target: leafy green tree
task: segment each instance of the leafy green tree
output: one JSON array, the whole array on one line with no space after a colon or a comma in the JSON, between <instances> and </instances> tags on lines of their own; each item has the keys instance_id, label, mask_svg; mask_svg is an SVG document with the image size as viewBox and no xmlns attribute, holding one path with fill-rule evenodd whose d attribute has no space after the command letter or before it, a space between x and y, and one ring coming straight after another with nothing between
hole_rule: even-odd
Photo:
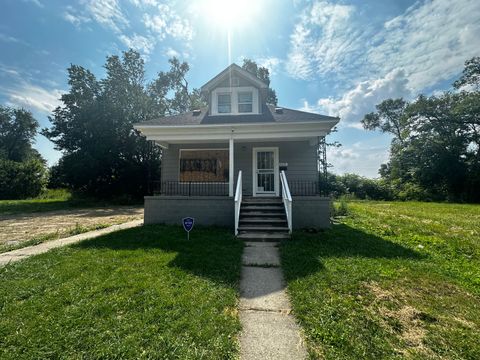
<instances>
[{"instance_id":1,"label":"leafy green tree","mask_svg":"<svg viewBox=\"0 0 480 360\"><path fill-rule=\"evenodd\" d=\"M478 88L480 77L480 58L474 58L466 62L466 67L461 77L454 85L458 88L467 85L473 85L471 91L449 92L429 97L421 95L410 104L401 99L387 99L377 106L377 111L366 115L362 121L364 128L370 130L379 130L393 135L389 163L382 165L379 171L382 177L397 189L397 197L405 199L480 201L480 132L480 92Z\"/></svg>"},{"instance_id":2,"label":"leafy green tree","mask_svg":"<svg viewBox=\"0 0 480 360\"><path fill-rule=\"evenodd\" d=\"M480 57L473 57L465 62L465 67L460 78L454 82L454 88L459 89L466 85L470 85L474 87L477 91L480 90Z\"/></svg>"},{"instance_id":3,"label":"leafy green tree","mask_svg":"<svg viewBox=\"0 0 480 360\"><path fill-rule=\"evenodd\" d=\"M0 158L0 199L20 199L36 197L44 191L47 183L48 176L44 160L43 162L39 157L31 157L24 161L20 162Z\"/></svg>"},{"instance_id":4,"label":"leafy green tree","mask_svg":"<svg viewBox=\"0 0 480 360\"><path fill-rule=\"evenodd\" d=\"M144 61L136 51L130 50L119 56L108 56L105 63L106 77L99 80L88 70L80 66L73 65L68 68L70 91L61 98L63 105L55 110L50 120L52 124L51 129L43 129L42 133L55 143L57 149L63 151L63 156L52 172L57 177L54 182L63 183L74 189L83 191L99 196L129 195L139 197L147 193L149 179L159 178L161 155L160 148L151 144L132 127L134 123L186 110L196 106L196 93L189 91L185 77L189 66L174 59L170 60L170 71L160 72L153 82L147 83L145 79Z\"/></svg>"},{"instance_id":5,"label":"leafy green tree","mask_svg":"<svg viewBox=\"0 0 480 360\"><path fill-rule=\"evenodd\" d=\"M34 118L30 112L24 109L16 109L9 107L0 106L0 157L14 161L20 162L32 157L39 157L38 153L32 146L39 126L38 121Z\"/></svg>"},{"instance_id":6,"label":"leafy green tree","mask_svg":"<svg viewBox=\"0 0 480 360\"><path fill-rule=\"evenodd\" d=\"M403 142L408 133L408 122L405 113L408 103L401 98L397 99L388 99L377 105L376 106L377 111L365 115L361 122L364 128L368 130L379 130L385 133L391 133L394 137L394 141Z\"/></svg>"},{"instance_id":7,"label":"leafy green tree","mask_svg":"<svg viewBox=\"0 0 480 360\"><path fill-rule=\"evenodd\" d=\"M30 112L24 109L16 109L8 107L0 106L0 199L17 199L37 196L44 190L47 180L47 172L45 162L37 151L32 146L39 126L38 121L34 118Z\"/></svg>"},{"instance_id":8,"label":"leafy green tree","mask_svg":"<svg viewBox=\"0 0 480 360\"><path fill-rule=\"evenodd\" d=\"M250 59L244 59L243 61L242 68L247 71L254 75L258 78L264 82L269 86L270 84L270 74L268 68L259 66L256 62ZM267 104L271 104L277 106L278 100L275 90L268 87L266 99Z\"/></svg>"}]
</instances>

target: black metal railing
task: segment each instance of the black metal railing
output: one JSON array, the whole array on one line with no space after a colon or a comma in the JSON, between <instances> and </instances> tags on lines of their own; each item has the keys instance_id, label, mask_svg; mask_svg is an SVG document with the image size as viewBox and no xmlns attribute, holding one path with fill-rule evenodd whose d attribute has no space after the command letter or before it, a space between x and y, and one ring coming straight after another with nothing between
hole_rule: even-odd
<instances>
[{"instance_id":1,"label":"black metal railing","mask_svg":"<svg viewBox=\"0 0 480 360\"><path fill-rule=\"evenodd\" d=\"M153 181L151 187L151 191L152 195L177 196L229 196L229 182L199 182L193 181L189 182L169 181Z\"/></svg>"},{"instance_id":2,"label":"black metal railing","mask_svg":"<svg viewBox=\"0 0 480 360\"><path fill-rule=\"evenodd\" d=\"M288 179L289 189L290 187L290 192L292 196L327 196L327 190L324 185L324 184L318 181L294 180Z\"/></svg>"}]
</instances>

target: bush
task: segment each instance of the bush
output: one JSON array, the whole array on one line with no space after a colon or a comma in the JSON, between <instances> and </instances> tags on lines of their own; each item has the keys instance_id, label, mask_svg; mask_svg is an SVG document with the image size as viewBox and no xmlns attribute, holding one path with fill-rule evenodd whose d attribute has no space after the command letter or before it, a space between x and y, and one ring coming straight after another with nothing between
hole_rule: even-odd
<instances>
[{"instance_id":1,"label":"bush","mask_svg":"<svg viewBox=\"0 0 480 360\"><path fill-rule=\"evenodd\" d=\"M341 197L340 200L340 202L338 206L334 206L334 216L347 216L349 213L348 205L345 197Z\"/></svg>"},{"instance_id":2,"label":"bush","mask_svg":"<svg viewBox=\"0 0 480 360\"><path fill-rule=\"evenodd\" d=\"M385 200L392 200L394 197L394 192L388 183L381 179L370 179L354 174L337 175L329 174L328 183L329 181L329 189L331 193L335 198L339 198L345 195L349 195L355 198L360 199Z\"/></svg>"},{"instance_id":3,"label":"bush","mask_svg":"<svg viewBox=\"0 0 480 360\"><path fill-rule=\"evenodd\" d=\"M47 182L47 171L44 162L36 157L22 162L18 162L4 159L0 159L0 199L22 199L35 197L42 193L45 190Z\"/></svg>"}]
</instances>

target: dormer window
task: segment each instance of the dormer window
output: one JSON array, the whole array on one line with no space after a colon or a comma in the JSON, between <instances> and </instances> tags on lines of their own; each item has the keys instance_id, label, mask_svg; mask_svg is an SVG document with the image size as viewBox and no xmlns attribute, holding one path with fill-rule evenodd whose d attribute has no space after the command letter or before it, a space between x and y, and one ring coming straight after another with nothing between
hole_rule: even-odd
<instances>
[{"instance_id":1,"label":"dormer window","mask_svg":"<svg viewBox=\"0 0 480 360\"><path fill-rule=\"evenodd\" d=\"M257 88L250 86L243 86L241 87L220 87L213 89L210 97L211 115L252 115L260 113L260 103L259 105L260 98L259 91Z\"/></svg>"},{"instance_id":2,"label":"dormer window","mask_svg":"<svg viewBox=\"0 0 480 360\"><path fill-rule=\"evenodd\" d=\"M231 113L231 94L218 94L218 113L224 114Z\"/></svg>"},{"instance_id":3,"label":"dormer window","mask_svg":"<svg viewBox=\"0 0 480 360\"><path fill-rule=\"evenodd\" d=\"M253 95L251 91L247 92L238 92L238 113L252 113L253 109Z\"/></svg>"}]
</instances>

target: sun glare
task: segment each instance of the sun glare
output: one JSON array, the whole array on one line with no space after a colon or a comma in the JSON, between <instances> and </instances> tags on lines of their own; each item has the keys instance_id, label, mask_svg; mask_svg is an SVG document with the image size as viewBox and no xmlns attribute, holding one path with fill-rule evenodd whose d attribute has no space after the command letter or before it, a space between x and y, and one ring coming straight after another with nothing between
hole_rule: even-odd
<instances>
[{"instance_id":1,"label":"sun glare","mask_svg":"<svg viewBox=\"0 0 480 360\"><path fill-rule=\"evenodd\" d=\"M246 26L257 15L259 8L260 0L203 0L204 16L205 16L212 21L212 25L228 29L239 28Z\"/></svg>"}]
</instances>

